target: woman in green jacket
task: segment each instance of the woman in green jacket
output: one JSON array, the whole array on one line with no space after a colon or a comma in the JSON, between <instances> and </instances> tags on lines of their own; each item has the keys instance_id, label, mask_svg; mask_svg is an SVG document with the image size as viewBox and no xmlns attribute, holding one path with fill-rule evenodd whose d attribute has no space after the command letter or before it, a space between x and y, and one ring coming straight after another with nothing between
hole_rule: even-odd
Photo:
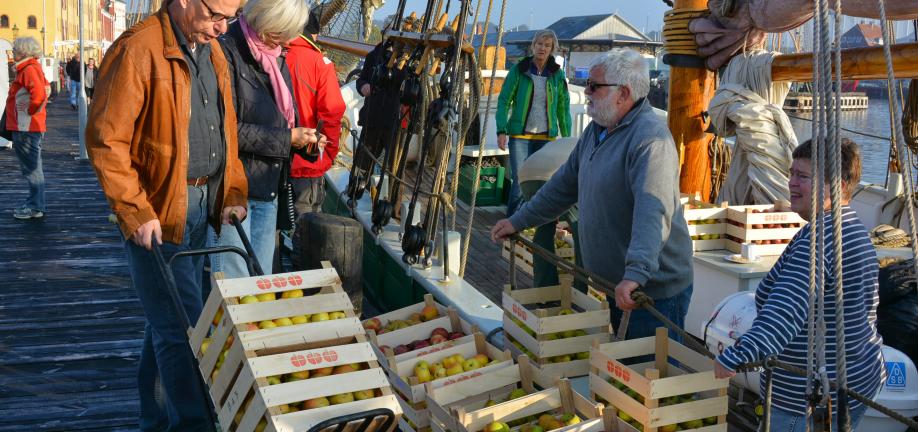
<instances>
[{"instance_id":1,"label":"woman in green jacket","mask_svg":"<svg viewBox=\"0 0 918 432\"><path fill-rule=\"evenodd\" d=\"M554 60L553 55L559 46L556 34L551 30L543 30L536 33L531 44L532 56L525 58L510 69L501 89L496 112L496 124L499 146L503 151L509 147L509 157L512 183L507 212L508 217L514 213L522 202L517 173L523 161L559 135L569 137L571 126L570 101L564 72Z\"/></svg>"}]
</instances>

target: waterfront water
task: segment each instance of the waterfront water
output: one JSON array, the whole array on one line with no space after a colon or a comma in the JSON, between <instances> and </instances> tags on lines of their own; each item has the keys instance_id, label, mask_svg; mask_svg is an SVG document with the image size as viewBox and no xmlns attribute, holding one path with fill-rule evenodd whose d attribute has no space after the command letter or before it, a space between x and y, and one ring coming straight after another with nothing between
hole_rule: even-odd
<instances>
[{"instance_id":1,"label":"waterfront water","mask_svg":"<svg viewBox=\"0 0 918 432\"><path fill-rule=\"evenodd\" d=\"M862 181L879 184L885 183L889 153L889 144L888 137L892 135L887 99L870 99L868 111L844 111L841 115L841 125L845 128L887 138L882 139L861 136L842 130L842 135L853 140L859 144L861 150L863 167ZM791 118L791 122L793 126L799 142L803 142L811 137L812 126L810 121ZM811 118L811 113L788 112L789 115L800 117Z\"/></svg>"}]
</instances>

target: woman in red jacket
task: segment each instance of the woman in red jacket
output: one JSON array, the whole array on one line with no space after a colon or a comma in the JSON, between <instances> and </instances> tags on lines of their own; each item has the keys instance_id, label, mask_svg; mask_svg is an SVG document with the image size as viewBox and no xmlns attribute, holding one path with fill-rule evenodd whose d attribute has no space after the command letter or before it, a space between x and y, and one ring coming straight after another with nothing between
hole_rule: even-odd
<instances>
[{"instance_id":1,"label":"woman in red jacket","mask_svg":"<svg viewBox=\"0 0 918 432\"><path fill-rule=\"evenodd\" d=\"M16 71L16 79L11 83L6 103L6 129L12 132L12 140L15 153L19 159L22 173L29 185L29 195L23 206L13 211L13 217L22 220L43 218L45 210L45 199L44 194L45 184L41 159L41 141L46 128L46 110L47 96L50 91L50 86L37 59L42 55L41 47L33 37L16 38L13 44L13 53Z\"/></svg>"}]
</instances>

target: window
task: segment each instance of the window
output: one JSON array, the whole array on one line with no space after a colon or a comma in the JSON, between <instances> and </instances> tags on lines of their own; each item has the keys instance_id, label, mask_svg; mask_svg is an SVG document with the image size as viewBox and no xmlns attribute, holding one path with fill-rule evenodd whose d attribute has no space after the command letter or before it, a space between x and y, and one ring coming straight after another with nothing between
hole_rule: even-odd
<instances>
[{"instance_id":1,"label":"window","mask_svg":"<svg viewBox=\"0 0 918 432\"><path fill-rule=\"evenodd\" d=\"M36 29L37 27L37 19L34 15L30 15L27 19L27 27L30 29Z\"/></svg>"},{"instance_id":2,"label":"window","mask_svg":"<svg viewBox=\"0 0 918 432\"><path fill-rule=\"evenodd\" d=\"M0 28L9 28L9 19L7 15L0 15Z\"/></svg>"}]
</instances>

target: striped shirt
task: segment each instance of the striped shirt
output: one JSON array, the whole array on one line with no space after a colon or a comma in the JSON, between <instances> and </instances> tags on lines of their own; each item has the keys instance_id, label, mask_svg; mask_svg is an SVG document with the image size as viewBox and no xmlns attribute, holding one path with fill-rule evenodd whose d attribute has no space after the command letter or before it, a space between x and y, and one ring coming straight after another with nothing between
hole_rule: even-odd
<instances>
[{"instance_id":1,"label":"striped shirt","mask_svg":"<svg viewBox=\"0 0 918 432\"><path fill-rule=\"evenodd\" d=\"M811 226L807 225L798 232L756 291L756 305L758 314L749 331L739 338L736 345L726 349L716 359L728 369L735 370L739 364L760 360L771 354L777 354L777 359L807 370L809 263ZM875 395L886 376L881 351L882 340L877 331L878 281L878 266L876 254L865 228L850 207L844 206L842 212L842 284L844 291L844 323L848 388L869 396ZM826 213L825 265L826 359L829 379L836 379L836 351L835 328L836 312L833 242L831 215ZM779 368L773 374L772 403L778 408L802 415L806 413L806 379ZM857 400L847 398L852 409L862 405ZM760 391L764 395L764 379Z\"/></svg>"}]
</instances>

